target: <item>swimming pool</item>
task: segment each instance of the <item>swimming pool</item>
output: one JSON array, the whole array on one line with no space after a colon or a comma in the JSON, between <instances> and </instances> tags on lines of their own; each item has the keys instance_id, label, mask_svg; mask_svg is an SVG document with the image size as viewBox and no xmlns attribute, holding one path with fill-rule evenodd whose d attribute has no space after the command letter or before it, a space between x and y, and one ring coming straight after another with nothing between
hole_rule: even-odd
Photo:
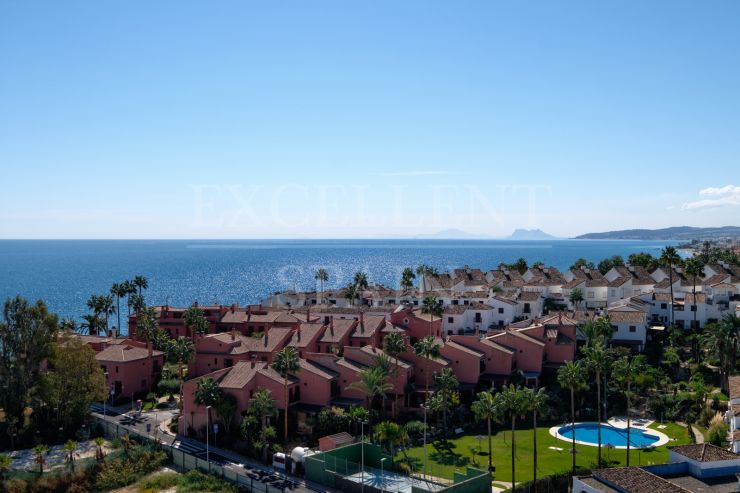
<instances>
[{"instance_id":1,"label":"swimming pool","mask_svg":"<svg viewBox=\"0 0 740 493\"><path fill-rule=\"evenodd\" d=\"M661 445L668 442L668 437L662 433L652 430L630 427L630 447L639 448ZM602 423L601 430L601 440L602 446L606 445L610 445L616 448L626 448L627 444L627 428L618 428L608 424ZM575 423L575 433L576 443L595 446L598 446L598 426L596 422ZM559 439L570 441L573 439L573 432L574 428L571 424L551 429L551 433Z\"/></svg>"}]
</instances>

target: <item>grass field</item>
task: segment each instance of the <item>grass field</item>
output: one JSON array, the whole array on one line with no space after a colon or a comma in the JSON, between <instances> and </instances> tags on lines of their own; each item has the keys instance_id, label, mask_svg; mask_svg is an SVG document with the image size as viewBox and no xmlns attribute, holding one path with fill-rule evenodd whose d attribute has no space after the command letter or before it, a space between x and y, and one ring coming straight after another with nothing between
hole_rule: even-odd
<instances>
[{"instance_id":1,"label":"grass field","mask_svg":"<svg viewBox=\"0 0 740 493\"><path fill-rule=\"evenodd\" d=\"M427 446L427 474L450 479L454 470L469 466L488 467L487 437L482 429L479 433L470 433L443 442L437 441ZM538 477L569 471L571 467L570 443L550 436L548 427L537 427L538 465ZM660 463L668 460L667 446L690 443L688 429L673 423L665 423L666 428L660 430L672 439L668 445L640 451L635 449L631 449L631 465ZM492 438L493 464L496 468L494 478L498 481L511 482L511 431L499 430ZM516 469L517 483L530 480L533 476L533 433L531 427L516 431ZM577 463L579 467L589 468L596 465L597 455L597 446L577 445ZM611 465L626 464L626 450L602 448L602 458L611 461ZM415 447L406 450L406 454L412 459L421 471L423 459L423 447ZM404 455L402 451L396 458L402 459ZM561 451L555 450L548 447L559 447ZM650 428L658 429L655 422ZM478 441L477 436L483 437Z\"/></svg>"}]
</instances>

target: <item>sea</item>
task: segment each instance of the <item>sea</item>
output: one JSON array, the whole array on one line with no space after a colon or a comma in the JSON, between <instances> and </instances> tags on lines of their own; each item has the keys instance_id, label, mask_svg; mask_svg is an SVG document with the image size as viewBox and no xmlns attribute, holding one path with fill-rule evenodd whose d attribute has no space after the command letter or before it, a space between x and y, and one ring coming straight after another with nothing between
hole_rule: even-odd
<instances>
[{"instance_id":1,"label":"sea","mask_svg":"<svg viewBox=\"0 0 740 493\"><path fill-rule=\"evenodd\" d=\"M424 263L441 271L468 266L487 270L523 257L530 263L541 261L550 266L566 270L579 256L594 262L613 255L622 255L625 259L632 253L647 252L657 256L664 246L678 242L617 240L560 240L550 241L380 239L376 240L236 240L232 241L148 240L0 240L0 300L19 295L31 300L43 299L51 310L63 317L79 318L87 313L86 300L93 294L107 294L112 284L143 275L150 282L145 294L147 304L185 306L197 301L202 304L257 303L274 292L289 289L307 290L317 288L314 271L323 266L330 275L324 289L346 286L356 271L366 271L370 282L397 288L403 268Z\"/></svg>"}]
</instances>

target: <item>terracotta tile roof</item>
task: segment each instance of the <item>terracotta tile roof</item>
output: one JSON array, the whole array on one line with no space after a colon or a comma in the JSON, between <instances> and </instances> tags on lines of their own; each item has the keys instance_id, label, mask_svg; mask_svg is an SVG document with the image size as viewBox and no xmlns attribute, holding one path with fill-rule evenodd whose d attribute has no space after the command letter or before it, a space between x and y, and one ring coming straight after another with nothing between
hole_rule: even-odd
<instances>
[{"instance_id":1,"label":"terracotta tile roof","mask_svg":"<svg viewBox=\"0 0 740 493\"><path fill-rule=\"evenodd\" d=\"M595 470L592 471L593 476L598 479L605 482L609 485L613 485L626 493L690 493L689 491L656 475L637 467L620 467L616 468Z\"/></svg>"},{"instance_id":2,"label":"terracotta tile roof","mask_svg":"<svg viewBox=\"0 0 740 493\"><path fill-rule=\"evenodd\" d=\"M609 311L609 317L611 322L618 323L644 323L646 319L646 315L644 312L628 311Z\"/></svg>"},{"instance_id":3,"label":"terracotta tile roof","mask_svg":"<svg viewBox=\"0 0 740 493\"><path fill-rule=\"evenodd\" d=\"M329 343L338 343L359 323L354 318L350 319L341 319L335 318L333 321L333 327L332 329L331 322L320 338L320 342Z\"/></svg>"},{"instance_id":4,"label":"terracotta tile roof","mask_svg":"<svg viewBox=\"0 0 740 493\"><path fill-rule=\"evenodd\" d=\"M376 331L383 328L385 325L385 317L374 315L363 315L363 320L362 325L358 320L358 324L351 336L354 338L368 338L373 337Z\"/></svg>"},{"instance_id":5,"label":"terracotta tile roof","mask_svg":"<svg viewBox=\"0 0 740 493\"><path fill-rule=\"evenodd\" d=\"M700 462L709 462L727 460L735 460L740 459L740 455L734 453L717 446L705 443L704 444L684 445L669 447L669 450L679 454L687 458Z\"/></svg>"},{"instance_id":6,"label":"terracotta tile roof","mask_svg":"<svg viewBox=\"0 0 740 493\"><path fill-rule=\"evenodd\" d=\"M119 344L117 345L112 345L97 354L96 355L96 360L103 362L127 362L145 359L148 358L148 349L141 347L134 346L126 344ZM153 350L152 355L155 357L164 355L162 351Z\"/></svg>"},{"instance_id":7,"label":"terracotta tile roof","mask_svg":"<svg viewBox=\"0 0 740 493\"><path fill-rule=\"evenodd\" d=\"M300 328L296 330L287 345L292 347L303 348L312 343L315 339L319 337L326 326L321 323L309 323L305 322L300 324ZM298 335L300 330L300 336Z\"/></svg>"},{"instance_id":8,"label":"terracotta tile roof","mask_svg":"<svg viewBox=\"0 0 740 493\"><path fill-rule=\"evenodd\" d=\"M729 376L729 394L730 399L740 399L740 375Z\"/></svg>"},{"instance_id":9,"label":"terracotta tile roof","mask_svg":"<svg viewBox=\"0 0 740 493\"><path fill-rule=\"evenodd\" d=\"M312 362L308 361L304 359L299 359L299 364L302 371L307 371L328 380L335 378L338 374L335 372Z\"/></svg>"},{"instance_id":10,"label":"terracotta tile roof","mask_svg":"<svg viewBox=\"0 0 740 493\"><path fill-rule=\"evenodd\" d=\"M257 361L253 367L251 362L245 362L241 361L236 363L222 378L219 383L219 387L224 388L240 389L245 387L254 377L258 371L266 366L266 363Z\"/></svg>"},{"instance_id":11,"label":"terracotta tile roof","mask_svg":"<svg viewBox=\"0 0 740 493\"><path fill-rule=\"evenodd\" d=\"M484 354L478 351L457 343L453 341L447 341L444 345L446 347L461 351L476 357L480 358L484 357Z\"/></svg>"},{"instance_id":12,"label":"terracotta tile roof","mask_svg":"<svg viewBox=\"0 0 740 493\"><path fill-rule=\"evenodd\" d=\"M519 300L525 302L530 302L540 300L542 297L541 293L535 292L521 292L519 295Z\"/></svg>"}]
</instances>

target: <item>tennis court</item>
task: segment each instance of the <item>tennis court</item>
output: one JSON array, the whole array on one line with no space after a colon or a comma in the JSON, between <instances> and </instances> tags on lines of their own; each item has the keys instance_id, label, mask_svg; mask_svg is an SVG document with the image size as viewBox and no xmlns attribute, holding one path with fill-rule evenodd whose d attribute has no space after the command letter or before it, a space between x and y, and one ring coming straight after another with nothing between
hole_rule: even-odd
<instances>
[{"instance_id":1,"label":"tennis court","mask_svg":"<svg viewBox=\"0 0 740 493\"><path fill-rule=\"evenodd\" d=\"M357 483L362 483L382 491L404 493L411 493L413 486L432 492L442 490L448 486L441 484L417 478L410 477L387 471L381 471L377 469L366 467L364 473L360 472L346 476L344 478Z\"/></svg>"}]
</instances>

